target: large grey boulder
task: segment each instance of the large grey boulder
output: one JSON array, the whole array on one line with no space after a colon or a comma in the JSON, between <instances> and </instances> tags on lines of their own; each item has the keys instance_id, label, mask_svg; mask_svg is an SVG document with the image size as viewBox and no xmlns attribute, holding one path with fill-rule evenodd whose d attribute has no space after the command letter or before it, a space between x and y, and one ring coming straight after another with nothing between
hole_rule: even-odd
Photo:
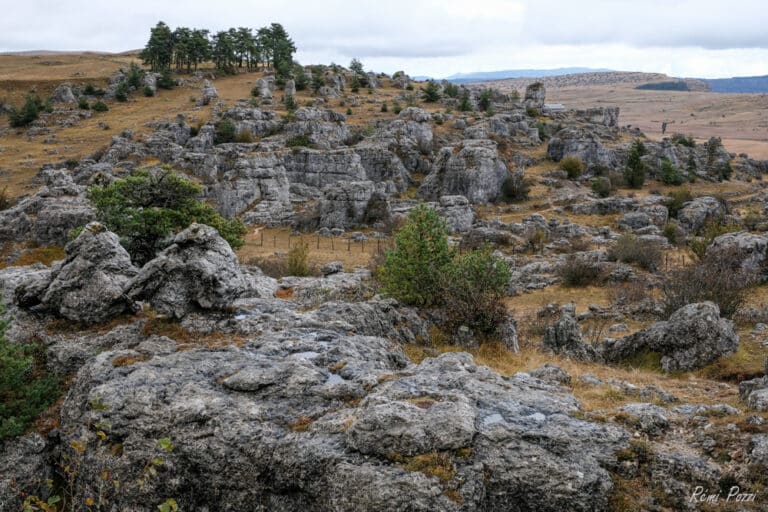
<instances>
[{"instance_id":1,"label":"large grey boulder","mask_svg":"<svg viewBox=\"0 0 768 512\"><path fill-rule=\"evenodd\" d=\"M687 371L703 367L722 357L732 354L738 349L739 339L730 320L721 318L718 306L711 302L703 302L684 306L671 315L668 321L658 322L643 330L619 340L606 340L603 346L603 357L609 362L619 362L641 351L650 350L661 354L661 366L664 371Z\"/></svg>"},{"instance_id":2,"label":"large grey boulder","mask_svg":"<svg viewBox=\"0 0 768 512\"><path fill-rule=\"evenodd\" d=\"M690 233L694 233L703 227L707 222L723 218L726 213L725 207L719 200L713 197L704 196L695 198L690 202L686 203L678 213L678 220L682 226Z\"/></svg>"},{"instance_id":3,"label":"large grey boulder","mask_svg":"<svg viewBox=\"0 0 768 512\"><path fill-rule=\"evenodd\" d=\"M613 485L607 469L616 463L613 452L626 446L628 434L618 427L577 420L578 402L559 388L524 375L505 378L475 363L467 353L445 354L412 366L399 347L382 338L344 335L320 328L267 331L249 340L245 347L205 348L169 352L167 344L145 342L133 349L103 352L83 367L62 407L61 443L81 438L91 424L108 424L108 443L88 445L76 476L76 490L98 485L104 466L123 485L110 504L118 509L148 510L172 495L183 509L237 510L246 502L255 510L274 511L374 510L449 511L513 510L546 512L607 510ZM139 485L147 461L162 458L163 466L146 485ZM445 471L442 480L418 468L423 461ZM159 438L169 436L174 448L166 452L156 445ZM133 355L137 363L115 366L116 357ZM108 448L118 439L123 449L119 454Z\"/></svg>"},{"instance_id":4,"label":"large grey boulder","mask_svg":"<svg viewBox=\"0 0 768 512\"><path fill-rule=\"evenodd\" d=\"M92 222L85 227L80 235L66 246L67 258L55 264L51 272L51 281L40 299L42 305L56 314L73 321L89 324L105 321L128 310L132 304L123 293L127 284L138 272L131 262L129 254L120 244L118 236L107 230L101 223Z\"/></svg>"},{"instance_id":5,"label":"large grey boulder","mask_svg":"<svg viewBox=\"0 0 768 512\"><path fill-rule=\"evenodd\" d=\"M43 436L37 433L33 433L17 438L10 438L0 443L0 511L7 512L22 510L23 496L32 494L37 496L46 501L51 494L51 489L45 485L46 480L52 479L54 475L53 468L48 464L47 457L49 448Z\"/></svg>"},{"instance_id":6,"label":"large grey boulder","mask_svg":"<svg viewBox=\"0 0 768 512\"><path fill-rule=\"evenodd\" d=\"M179 318L196 309L220 309L228 307L250 287L240 268L236 256L229 245L213 227L195 223L174 237L172 244L144 266L140 271L128 284L126 293L133 300L147 301L159 313Z\"/></svg>"},{"instance_id":7,"label":"large grey boulder","mask_svg":"<svg viewBox=\"0 0 768 512\"><path fill-rule=\"evenodd\" d=\"M218 93L212 81L205 79L203 85L201 94L201 98L197 102L198 106L203 106L208 105L214 100L218 98Z\"/></svg>"},{"instance_id":8,"label":"large grey boulder","mask_svg":"<svg viewBox=\"0 0 768 512\"><path fill-rule=\"evenodd\" d=\"M313 144L324 149L334 148L339 146L350 137L350 132L344 115L328 110L324 110L312 107L301 107L294 114L294 120L285 126L285 131L289 140L296 137L305 137Z\"/></svg>"},{"instance_id":9,"label":"large grey boulder","mask_svg":"<svg viewBox=\"0 0 768 512\"><path fill-rule=\"evenodd\" d=\"M536 82L527 86L525 90L524 101L525 106L540 109L544 107L546 95L546 90L544 85L540 82Z\"/></svg>"},{"instance_id":10,"label":"large grey boulder","mask_svg":"<svg viewBox=\"0 0 768 512\"><path fill-rule=\"evenodd\" d=\"M71 84L67 83L62 83L55 88L51 96L51 101L55 103L59 103L72 104L77 101L75 96L72 90Z\"/></svg>"},{"instance_id":11,"label":"large grey boulder","mask_svg":"<svg viewBox=\"0 0 768 512\"><path fill-rule=\"evenodd\" d=\"M439 206L437 210L440 215L446 222L447 229L449 234L461 234L469 232L472 228L475 216L473 210L466 197L459 195L443 196L439 198Z\"/></svg>"},{"instance_id":12,"label":"large grey boulder","mask_svg":"<svg viewBox=\"0 0 768 512\"><path fill-rule=\"evenodd\" d=\"M547 155L551 160L558 162L567 156L578 158L588 165L604 165L615 168L618 159L613 151L605 147L597 134L587 129L574 127L568 127L559 131L550 140L547 149Z\"/></svg>"},{"instance_id":13,"label":"large grey boulder","mask_svg":"<svg viewBox=\"0 0 768 512\"><path fill-rule=\"evenodd\" d=\"M712 257L724 257L733 263L734 267L739 267L744 271L753 274L760 274L765 261L768 248L768 239L764 236L750 233L746 231L728 233L716 237L706 251L707 256Z\"/></svg>"},{"instance_id":14,"label":"large grey boulder","mask_svg":"<svg viewBox=\"0 0 768 512\"><path fill-rule=\"evenodd\" d=\"M461 195L465 197L473 204L484 204L492 202L501 197L503 184L509 175L506 164L499 156L496 143L489 140L465 140L456 148L445 148L440 151L432 171L425 179L419 190L419 196L429 200L437 200L440 196Z\"/></svg>"},{"instance_id":15,"label":"large grey boulder","mask_svg":"<svg viewBox=\"0 0 768 512\"><path fill-rule=\"evenodd\" d=\"M544 348L558 354L564 355L579 360L590 361L598 359L598 354L592 346L584 342L581 336L581 332L577 321L574 314L573 308L565 307L561 309L561 316L555 323L547 328L544 335L542 344Z\"/></svg>"}]
</instances>

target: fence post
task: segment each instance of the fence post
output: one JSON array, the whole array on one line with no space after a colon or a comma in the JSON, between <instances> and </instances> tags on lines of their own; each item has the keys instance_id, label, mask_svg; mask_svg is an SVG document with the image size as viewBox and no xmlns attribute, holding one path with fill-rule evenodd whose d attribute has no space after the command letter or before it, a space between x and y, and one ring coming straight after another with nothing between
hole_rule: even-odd
<instances>
[{"instance_id":1,"label":"fence post","mask_svg":"<svg viewBox=\"0 0 768 512\"><path fill-rule=\"evenodd\" d=\"M348 240L348 252L351 252L351 238L346 239Z\"/></svg>"},{"instance_id":2,"label":"fence post","mask_svg":"<svg viewBox=\"0 0 768 512\"><path fill-rule=\"evenodd\" d=\"M361 240L361 253L364 252L365 252L365 246L364 248L365 240Z\"/></svg>"},{"instance_id":3,"label":"fence post","mask_svg":"<svg viewBox=\"0 0 768 512\"><path fill-rule=\"evenodd\" d=\"M332 252L335 252L335 244L334 242L335 238L332 234L331 239Z\"/></svg>"}]
</instances>

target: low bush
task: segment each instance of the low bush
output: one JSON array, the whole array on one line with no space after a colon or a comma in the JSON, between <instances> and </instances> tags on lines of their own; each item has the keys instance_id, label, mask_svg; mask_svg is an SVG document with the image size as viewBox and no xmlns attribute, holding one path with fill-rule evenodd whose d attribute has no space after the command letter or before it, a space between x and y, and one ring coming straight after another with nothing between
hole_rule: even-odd
<instances>
[{"instance_id":1,"label":"low bush","mask_svg":"<svg viewBox=\"0 0 768 512\"><path fill-rule=\"evenodd\" d=\"M574 287L580 287L598 283L601 279L601 272L597 264L575 255L569 255L564 263L558 270L558 274L565 286Z\"/></svg>"},{"instance_id":2,"label":"low bush","mask_svg":"<svg viewBox=\"0 0 768 512\"><path fill-rule=\"evenodd\" d=\"M526 108L526 114L530 117L537 117L541 114L539 109L535 107L530 106Z\"/></svg>"},{"instance_id":3,"label":"low bush","mask_svg":"<svg viewBox=\"0 0 768 512\"><path fill-rule=\"evenodd\" d=\"M105 112L109 110L109 108L106 103L102 102L104 101L99 100L94 103L91 107L92 110L96 112Z\"/></svg>"},{"instance_id":4,"label":"low bush","mask_svg":"<svg viewBox=\"0 0 768 512\"><path fill-rule=\"evenodd\" d=\"M214 143L218 144L235 142L237 132L236 127L232 120L225 118L214 124Z\"/></svg>"},{"instance_id":5,"label":"low bush","mask_svg":"<svg viewBox=\"0 0 768 512\"><path fill-rule=\"evenodd\" d=\"M568 179L574 180L581 176L584 170L585 166L584 162L580 159L572 156L564 157L560 162L560 168L567 173Z\"/></svg>"},{"instance_id":6,"label":"low bush","mask_svg":"<svg viewBox=\"0 0 768 512\"><path fill-rule=\"evenodd\" d=\"M312 147L313 145L312 141L310 140L308 136L304 135L298 135L288 139L286 142L286 147Z\"/></svg>"},{"instance_id":7,"label":"low bush","mask_svg":"<svg viewBox=\"0 0 768 512\"><path fill-rule=\"evenodd\" d=\"M721 219L710 219L703 227L698 230L697 235L689 240L689 248L700 261L704 258L707 249L718 236L731 232L737 231L741 228L735 224L726 223Z\"/></svg>"},{"instance_id":8,"label":"low bush","mask_svg":"<svg viewBox=\"0 0 768 512\"><path fill-rule=\"evenodd\" d=\"M175 79L173 79L172 74L170 70L167 69L162 71L160 76L157 80L157 87L168 90L173 89L177 85Z\"/></svg>"},{"instance_id":9,"label":"low bush","mask_svg":"<svg viewBox=\"0 0 768 512\"><path fill-rule=\"evenodd\" d=\"M731 318L745 301L749 288L757 282L758 276L744 270L740 266L741 258L736 254L731 254L727 251L719 251L714 254L704 256L700 262L671 272L662 284L665 312L668 316L687 304L705 301L711 301L718 305L722 316Z\"/></svg>"},{"instance_id":10,"label":"low bush","mask_svg":"<svg viewBox=\"0 0 768 512\"><path fill-rule=\"evenodd\" d=\"M145 86L143 89L143 93L145 97L152 97L155 95L155 91L150 87L149 86Z\"/></svg>"},{"instance_id":11,"label":"low bush","mask_svg":"<svg viewBox=\"0 0 768 512\"><path fill-rule=\"evenodd\" d=\"M29 125L37 119L42 111L46 110L46 106L38 95L30 95L25 98L23 106L19 109L12 107L9 112L9 122L11 127L25 127Z\"/></svg>"},{"instance_id":12,"label":"low bush","mask_svg":"<svg viewBox=\"0 0 768 512\"><path fill-rule=\"evenodd\" d=\"M695 147L696 143L692 137L683 135L684 134L674 133L670 139L673 143L691 148Z\"/></svg>"},{"instance_id":13,"label":"low bush","mask_svg":"<svg viewBox=\"0 0 768 512\"><path fill-rule=\"evenodd\" d=\"M130 87L127 81L122 81L118 86L115 91L115 100L121 102L127 102L130 90Z\"/></svg>"},{"instance_id":14,"label":"low bush","mask_svg":"<svg viewBox=\"0 0 768 512\"><path fill-rule=\"evenodd\" d=\"M671 218L677 218L679 212L687 202L693 201L693 196L689 188L684 188L670 192L666 204Z\"/></svg>"},{"instance_id":15,"label":"low bush","mask_svg":"<svg viewBox=\"0 0 768 512\"><path fill-rule=\"evenodd\" d=\"M634 235L628 234L620 236L609 250L608 255L612 260L630 264L635 263L643 269L652 272L658 270L662 260L662 250L658 243L645 241Z\"/></svg>"},{"instance_id":16,"label":"low bush","mask_svg":"<svg viewBox=\"0 0 768 512\"><path fill-rule=\"evenodd\" d=\"M594 193L599 197L604 198L609 196L613 193L614 189L613 185L608 177L601 176L593 179L591 183L591 188Z\"/></svg>"},{"instance_id":17,"label":"low bush","mask_svg":"<svg viewBox=\"0 0 768 512\"><path fill-rule=\"evenodd\" d=\"M460 256L448 265L442 277L442 293L447 324L454 329L464 325L477 332L488 334L495 332L499 324L503 323L507 315L506 307L502 301L507 289L511 276L509 265L503 260L494 256L489 246Z\"/></svg>"},{"instance_id":18,"label":"low bush","mask_svg":"<svg viewBox=\"0 0 768 512\"><path fill-rule=\"evenodd\" d=\"M288 252L287 259L287 270L289 275L294 276L302 277L310 275L310 271L308 259L309 251L309 247L307 243L302 240L291 247Z\"/></svg>"},{"instance_id":19,"label":"low bush","mask_svg":"<svg viewBox=\"0 0 768 512\"><path fill-rule=\"evenodd\" d=\"M666 184L673 185L681 185L685 181L682 175L675 165L671 161L669 158L665 157L662 161L661 170L661 181Z\"/></svg>"},{"instance_id":20,"label":"low bush","mask_svg":"<svg viewBox=\"0 0 768 512\"><path fill-rule=\"evenodd\" d=\"M502 195L505 201L510 202L515 202L524 201L528 199L531 188L531 183L529 179L526 179L522 173L513 173L506 177L502 187Z\"/></svg>"},{"instance_id":21,"label":"low bush","mask_svg":"<svg viewBox=\"0 0 768 512\"><path fill-rule=\"evenodd\" d=\"M623 174L626 184L631 188L638 189L642 187L645 181L646 175L646 166L641 157L646 154L646 149L643 143L639 140L635 140L632 144L630 149L626 166Z\"/></svg>"},{"instance_id":22,"label":"low bush","mask_svg":"<svg viewBox=\"0 0 768 512\"><path fill-rule=\"evenodd\" d=\"M0 378L0 444L5 439L23 434L29 427L34 419L50 404L57 399L59 388L58 381L46 374L44 357L45 351L41 345L9 342L5 336L8 322L0 320L0 367L2 378ZM2 304L0 304L0 319L5 312Z\"/></svg>"},{"instance_id":23,"label":"low bush","mask_svg":"<svg viewBox=\"0 0 768 512\"><path fill-rule=\"evenodd\" d=\"M84 97L80 97L78 101L78 107L82 110L89 110L90 108L87 98Z\"/></svg>"}]
</instances>

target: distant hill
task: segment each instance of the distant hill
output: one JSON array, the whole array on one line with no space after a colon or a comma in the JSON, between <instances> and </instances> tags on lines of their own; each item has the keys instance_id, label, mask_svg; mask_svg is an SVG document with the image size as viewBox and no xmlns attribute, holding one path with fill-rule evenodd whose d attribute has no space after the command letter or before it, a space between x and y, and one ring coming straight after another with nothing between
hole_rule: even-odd
<instances>
[{"instance_id":1,"label":"distant hill","mask_svg":"<svg viewBox=\"0 0 768 512\"><path fill-rule=\"evenodd\" d=\"M568 68L546 69L522 69L482 72L458 73L444 78L452 83L470 83L509 79L518 78L532 78L556 76L572 74L611 71L606 69L601 69L577 67L570 67ZM413 77L417 80L426 80L431 77Z\"/></svg>"},{"instance_id":2,"label":"distant hill","mask_svg":"<svg viewBox=\"0 0 768 512\"><path fill-rule=\"evenodd\" d=\"M745 77L737 77L721 79L708 79L704 80L709 84L712 92L729 93L768 93L768 75L763 76Z\"/></svg>"}]
</instances>

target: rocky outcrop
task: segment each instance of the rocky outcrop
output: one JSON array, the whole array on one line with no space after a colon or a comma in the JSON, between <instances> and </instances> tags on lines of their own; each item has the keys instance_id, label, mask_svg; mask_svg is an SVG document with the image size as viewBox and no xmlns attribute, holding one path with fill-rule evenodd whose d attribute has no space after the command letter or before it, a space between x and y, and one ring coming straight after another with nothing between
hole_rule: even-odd
<instances>
[{"instance_id":1,"label":"rocky outcrop","mask_svg":"<svg viewBox=\"0 0 768 512\"><path fill-rule=\"evenodd\" d=\"M75 104L77 100L72 90L72 85L68 83L64 83L57 86L54 90L51 96L51 101L54 103Z\"/></svg>"},{"instance_id":2,"label":"rocky outcrop","mask_svg":"<svg viewBox=\"0 0 768 512\"><path fill-rule=\"evenodd\" d=\"M753 275L762 274L768 248L768 240L765 236L754 234L744 231L729 233L716 237L706 251L707 257L714 257L727 258L734 266Z\"/></svg>"},{"instance_id":3,"label":"rocky outcrop","mask_svg":"<svg viewBox=\"0 0 768 512\"><path fill-rule=\"evenodd\" d=\"M390 210L386 195L385 186L369 181L355 181L351 182L340 182L333 186L326 189L319 205L320 217L319 226L330 228L350 228L364 223L370 225L380 222L388 222L390 214Z\"/></svg>"},{"instance_id":4,"label":"rocky outcrop","mask_svg":"<svg viewBox=\"0 0 768 512\"><path fill-rule=\"evenodd\" d=\"M435 163L433 171L427 176L419 190L419 196L429 200L437 200L440 196L461 195L465 197L473 204L484 204L492 202L501 197L503 183L509 175L506 164L498 155L496 143L488 140L465 140L456 148L445 148L441 150Z\"/></svg>"},{"instance_id":5,"label":"rocky outcrop","mask_svg":"<svg viewBox=\"0 0 768 512\"><path fill-rule=\"evenodd\" d=\"M241 295L249 289L249 285L238 264L237 258L227 242L211 227L195 223L174 237L172 244L144 266L138 274L128 284L126 294L133 300L147 301L157 312L180 319L191 311L199 309L220 309L229 307Z\"/></svg>"},{"instance_id":6,"label":"rocky outcrop","mask_svg":"<svg viewBox=\"0 0 768 512\"><path fill-rule=\"evenodd\" d=\"M603 357L610 362L620 362L642 351L653 351L661 354L661 366L664 371L687 371L703 367L722 357L732 354L738 349L739 339L730 320L721 318L719 308L712 302L703 302L684 306L671 315L668 321L658 322L643 330L619 340L606 340L603 347Z\"/></svg>"},{"instance_id":7,"label":"rocky outcrop","mask_svg":"<svg viewBox=\"0 0 768 512\"><path fill-rule=\"evenodd\" d=\"M130 256L120 244L118 237L100 224L94 222L87 225L79 236L66 246L67 257L53 266L48 277L41 276L25 283L16 290L16 300L23 308L39 304L55 314L72 321L86 324L102 322L122 313L130 308L131 303L124 294L125 285L137 273L137 269L131 264Z\"/></svg>"},{"instance_id":8,"label":"rocky outcrop","mask_svg":"<svg viewBox=\"0 0 768 512\"><path fill-rule=\"evenodd\" d=\"M540 82L536 82L527 86L525 90L524 103L526 107L541 109L544 107L546 95L546 90L544 84Z\"/></svg>"},{"instance_id":9,"label":"rocky outcrop","mask_svg":"<svg viewBox=\"0 0 768 512\"><path fill-rule=\"evenodd\" d=\"M591 361L598 359L599 357L595 349L590 345L583 341L578 323L575 317L575 310L571 307L565 307L561 309L560 318L552 325L547 328L544 335L542 344L543 348L557 354L568 356L578 360Z\"/></svg>"},{"instance_id":10,"label":"rocky outcrop","mask_svg":"<svg viewBox=\"0 0 768 512\"><path fill-rule=\"evenodd\" d=\"M235 509L248 502L257 510L446 510L496 510L579 511L606 510L613 485L605 466L614 463L613 452L626 445L627 434L618 428L576 419L577 402L557 388L529 376L504 378L475 363L468 354L446 354L412 366L399 348L383 338L341 335L324 329L271 332L253 338L242 348L176 350L166 342L143 343L133 351L103 352L81 371L62 409L62 444L82 437L86 424L108 424L108 441L120 439L122 453L109 451L110 442L88 444L77 475L77 490L99 483L101 468L109 466L112 477L121 482L121 491L110 504L120 509L146 510L173 495L181 508ZM158 470L147 485L139 486L145 461L158 458L173 472ZM419 470L415 461L426 461L445 475L441 480ZM116 357L145 354L130 366L115 366ZM165 451L156 444L160 437L169 437L173 447Z\"/></svg>"},{"instance_id":11,"label":"rocky outcrop","mask_svg":"<svg viewBox=\"0 0 768 512\"><path fill-rule=\"evenodd\" d=\"M336 148L349 138L350 132L346 122L346 117L342 114L336 113L331 110L323 110L316 108L303 107L297 110L294 114L295 120L286 124L285 131L288 138L304 137L312 144L324 149Z\"/></svg>"},{"instance_id":12,"label":"rocky outcrop","mask_svg":"<svg viewBox=\"0 0 768 512\"><path fill-rule=\"evenodd\" d=\"M686 229L689 233L695 233L703 227L707 222L721 219L725 216L726 212L725 208L719 200L713 197L705 196L695 198L691 201L685 204L682 209L678 212L678 220L681 226Z\"/></svg>"},{"instance_id":13,"label":"rocky outcrop","mask_svg":"<svg viewBox=\"0 0 768 512\"><path fill-rule=\"evenodd\" d=\"M20 200L17 204L6 210L0 211L0 241L21 241L30 240L42 246L57 245L63 246L68 242L70 230L82 226L94 219L96 214L84 195L85 189L75 184L71 176L63 169L45 169L41 174L45 184L36 194Z\"/></svg>"},{"instance_id":14,"label":"rocky outcrop","mask_svg":"<svg viewBox=\"0 0 768 512\"><path fill-rule=\"evenodd\" d=\"M460 234L469 232L472 228L475 216L467 198L463 196L457 195L455 196L444 196L440 197L437 210L441 217L445 219L449 234Z\"/></svg>"},{"instance_id":15,"label":"rocky outcrop","mask_svg":"<svg viewBox=\"0 0 768 512\"><path fill-rule=\"evenodd\" d=\"M266 110L262 110L252 107L249 103L241 102L226 111L222 114L222 118L232 120L235 125L237 134L247 133L255 137L263 137L271 135L278 132L281 128L281 123L274 112Z\"/></svg>"},{"instance_id":16,"label":"rocky outcrop","mask_svg":"<svg viewBox=\"0 0 768 512\"><path fill-rule=\"evenodd\" d=\"M547 149L547 155L551 160L558 162L566 157L577 157L589 166L602 165L612 168L616 167L621 160L614 152L603 145L598 135L588 129L569 127L559 131L550 139Z\"/></svg>"}]
</instances>

